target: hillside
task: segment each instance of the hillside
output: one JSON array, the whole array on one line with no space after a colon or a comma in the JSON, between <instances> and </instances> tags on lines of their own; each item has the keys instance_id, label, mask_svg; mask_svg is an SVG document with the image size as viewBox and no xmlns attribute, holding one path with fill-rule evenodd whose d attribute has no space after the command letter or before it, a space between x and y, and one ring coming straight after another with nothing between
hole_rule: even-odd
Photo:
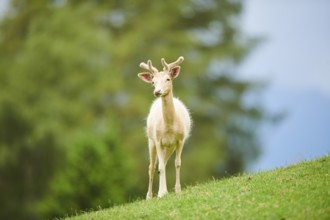
<instances>
[{"instance_id":1,"label":"hillside","mask_svg":"<svg viewBox=\"0 0 330 220\"><path fill-rule=\"evenodd\" d=\"M316 160L300 163L293 166L278 169L271 171L253 174L246 174L239 176L221 180L214 180L207 183L185 188L179 197L173 193L161 199L155 198L149 201L144 200L104 210L94 211L70 218L67 220L90 219L98 220L101 219L319 219L330 219L330 155Z\"/></svg>"}]
</instances>

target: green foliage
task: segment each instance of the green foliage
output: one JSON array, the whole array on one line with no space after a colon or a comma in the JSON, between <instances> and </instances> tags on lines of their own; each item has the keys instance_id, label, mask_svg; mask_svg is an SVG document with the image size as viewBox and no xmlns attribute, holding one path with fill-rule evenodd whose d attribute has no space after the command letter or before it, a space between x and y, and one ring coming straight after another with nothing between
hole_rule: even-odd
<instances>
[{"instance_id":1,"label":"green foliage","mask_svg":"<svg viewBox=\"0 0 330 220\"><path fill-rule=\"evenodd\" d=\"M174 92L191 109L194 125L191 137L184 149L182 160L182 183L189 184L243 171L246 165L258 156L259 146L257 128L266 116L258 103L246 104L246 100L259 92L255 83L241 81L235 78L235 66L241 62L257 41L244 36L239 30L238 19L241 8L241 1L197 1L183 0L157 1L64 1L12 0L8 15L0 23L0 200L0 218L30 219L49 218L76 211L109 206L142 196L146 193L148 159L146 139L143 128L145 124L144 120L153 99L151 89L135 76L141 69L137 66L141 62L151 58L158 67L162 56L170 62L182 54L185 58L180 76L174 83ZM174 183L173 169L169 166L169 186Z\"/></svg>"},{"instance_id":2,"label":"green foliage","mask_svg":"<svg viewBox=\"0 0 330 220\"><path fill-rule=\"evenodd\" d=\"M73 213L77 210L87 210L91 207L107 207L116 203L124 202L124 198L128 196L124 190L131 186L133 180L129 178L133 175L130 172L128 160L121 147L118 139L118 135L111 130L112 134L108 132L102 135L91 135L90 132L80 135L76 138L76 142L70 146L71 150L67 153L66 164L61 166L61 169L56 177L51 183L50 192L47 193L48 197L40 202L39 209L46 214L54 216L58 216L64 213Z\"/></svg>"},{"instance_id":3,"label":"green foliage","mask_svg":"<svg viewBox=\"0 0 330 220\"><path fill-rule=\"evenodd\" d=\"M160 199L155 199L148 201L140 201L108 209L91 212L75 217L65 218L69 220L88 219L181 219L329 219L330 215L329 210L330 203L329 196L329 190L330 184L329 179L330 157L329 156L313 161L300 163L294 166L279 169L272 171L229 178L218 181L211 181L207 183L188 188L179 196L172 194Z\"/></svg>"}]
</instances>

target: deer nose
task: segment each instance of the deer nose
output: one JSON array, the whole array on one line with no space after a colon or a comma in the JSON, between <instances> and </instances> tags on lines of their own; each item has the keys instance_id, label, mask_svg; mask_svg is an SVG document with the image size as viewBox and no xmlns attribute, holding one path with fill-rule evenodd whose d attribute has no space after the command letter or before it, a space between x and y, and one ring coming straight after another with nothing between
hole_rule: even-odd
<instances>
[{"instance_id":1,"label":"deer nose","mask_svg":"<svg viewBox=\"0 0 330 220\"><path fill-rule=\"evenodd\" d=\"M158 97L159 96L161 95L161 90L155 90L154 93L154 95Z\"/></svg>"}]
</instances>

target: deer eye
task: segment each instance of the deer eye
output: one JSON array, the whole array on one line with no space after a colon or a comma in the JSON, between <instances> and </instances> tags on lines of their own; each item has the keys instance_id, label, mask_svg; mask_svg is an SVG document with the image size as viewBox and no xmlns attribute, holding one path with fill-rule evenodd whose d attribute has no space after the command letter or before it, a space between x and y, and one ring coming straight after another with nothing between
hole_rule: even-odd
<instances>
[{"instance_id":1,"label":"deer eye","mask_svg":"<svg viewBox=\"0 0 330 220\"><path fill-rule=\"evenodd\" d=\"M166 81L170 81L170 78L167 78Z\"/></svg>"}]
</instances>

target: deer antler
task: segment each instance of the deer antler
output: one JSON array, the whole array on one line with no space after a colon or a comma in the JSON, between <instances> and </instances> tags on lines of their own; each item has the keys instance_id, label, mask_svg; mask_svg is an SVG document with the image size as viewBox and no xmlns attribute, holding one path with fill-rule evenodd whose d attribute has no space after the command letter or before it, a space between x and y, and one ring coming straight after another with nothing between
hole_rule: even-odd
<instances>
[{"instance_id":1,"label":"deer antler","mask_svg":"<svg viewBox=\"0 0 330 220\"><path fill-rule=\"evenodd\" d=\"M151 60L149 60L148 59L147 64L143 62L142 63L141 62L139 66L144 69L148 70L153 74L157 72L158 72L157 68L155 68L152 64Z\"/></svg>"},{"instance_id":2,"label":"deer antler","mask_svg":"<svg viewBox=\"0 0 330 220\"><path fill-rule=\"evenodd\" d=\"M183 56L180 56L176 61L169 64L168 65L163 57L161 60L163 66L164 66L163 70L170 70L174 67L177 66L183 62L184 58Z\"/></svg>"}]
</instances>

